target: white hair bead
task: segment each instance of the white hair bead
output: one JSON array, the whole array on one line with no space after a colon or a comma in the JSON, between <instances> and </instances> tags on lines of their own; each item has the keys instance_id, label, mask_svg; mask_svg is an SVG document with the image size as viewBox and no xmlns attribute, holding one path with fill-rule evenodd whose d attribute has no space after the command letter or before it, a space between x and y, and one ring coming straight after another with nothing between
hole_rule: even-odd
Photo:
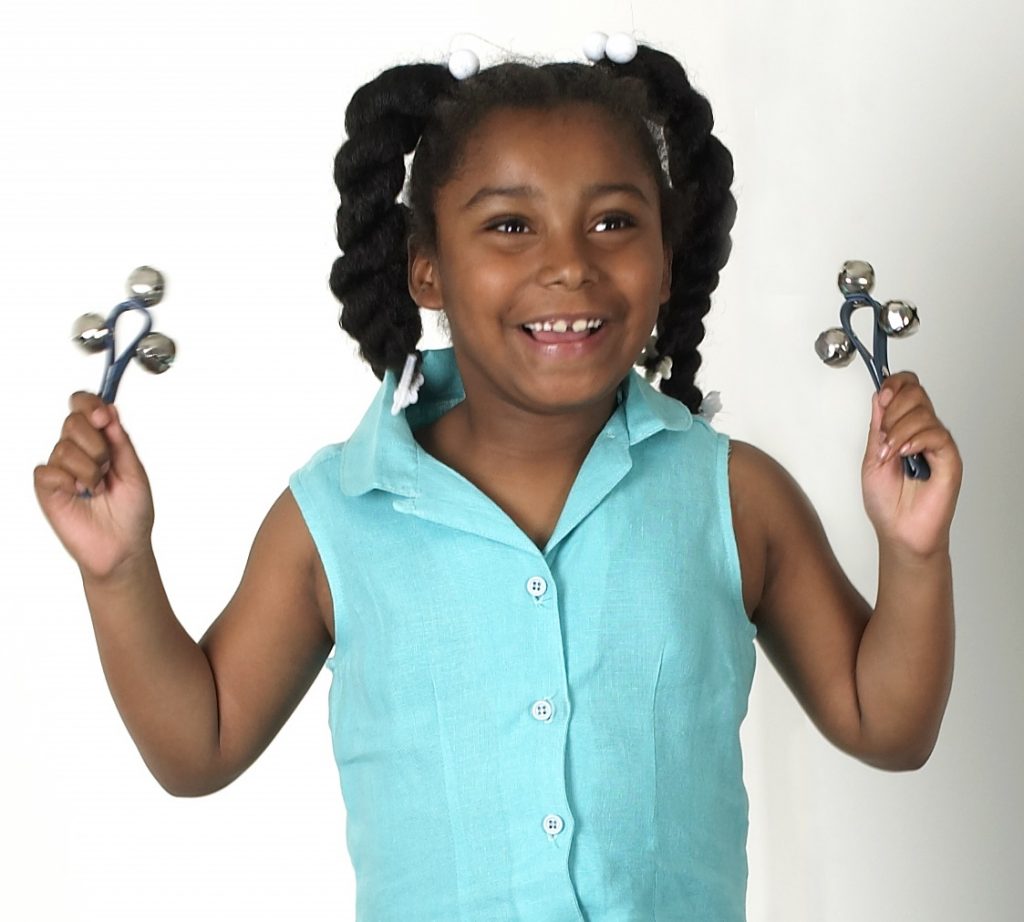
<instances>
[{"instance_id":1,"label":"white hair bead","mask_svg":"<svg viewBox=\"0 0 1024 922\"><path fill-rule=\"evenodd\" d=\"M477 55L471 49L458 49L449 55L448 68L452 75L460 81L476 74L479 70L480 63Z\"/></svg>"},{"instance_id":2,"label":"white hair bead","mask_svg":"<svg viewBox=\"0 0 1024 922\"><path fill-rule=\"evenodd\" d=\"M712 418L722 409L722 402L720 392L716 391L710 391L702 400L699 409L698 414L710 423Z\"/></svg>"},{"instance_id":3,"label":"white hair bead","mask_svg":"<svg viewBox=\"0 0 1024 922\"><path fill-rule=\"evenodd\" d=\"M583 51L588 60L592 62L597 62L604 58L609 35L600 31L595 31L588 34L585 38L583 44Z\"/></svg>"},{"instance_id":4,"label":"white hair bead","mask_svg":"<svg viewBox=\"0 0 1024 922\"><path fill-rule=\"evenodd\" d=\"M616 33L608 37L605 52L608 58L616 63L627 63L635 58L638 48L635 38L626 33Z\"/></svg>"}]
</instances>

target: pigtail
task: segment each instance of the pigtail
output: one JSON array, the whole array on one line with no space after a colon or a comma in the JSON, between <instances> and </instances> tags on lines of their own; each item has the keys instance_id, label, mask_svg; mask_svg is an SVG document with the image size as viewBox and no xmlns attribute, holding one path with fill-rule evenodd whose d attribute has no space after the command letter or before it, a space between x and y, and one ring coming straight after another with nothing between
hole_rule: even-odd
<instances>
[{"instance_id":1,"label":"pigtail","mask_svg":"<svg viewBox=\"0 0 1024 922\"><path fill-rule=\"evenodd\" d=\"M672 359L671 377L660 379L661 391L683 402L693 414L698 412L703 396L694 379L702 360L698 348L705 335L703 318L710 308L710 296L719 283L719 274L728 259L731 248L730 232L736 217L736 202L730 190L734 174L732 156L726 147L712 134L713 116L708 100L692 87L682 66L674 57L642 45L634 59L626 64L600 63L617 75L638 77L645 84L653 110L662 118L672 190L666 202L672 213L667 217L673 249L673 279L670 297L659 311L655 352L644 363L652 371L666 355Z\"/></svg>"},{"instance_id":2,"label":"pigtail","mask_svg":"<svg viewBox=\"0 0 1024 922\"><path fill-rule=\"evenodd\" d=\"M408 208L397 200L405 183L405 155L413 151L440 95L449 92L454 80L446 67L429 63L392 67L355 92L344 115L347 138L335 157L334 176L341 200L337 213L337 241L343 253L333 264L328 285L342 305L338 324L359 343L359 352L380 379L388 367L400 375L407 355L415 351L423 330L418 308L408 293L407 271Z\"/></svg>"}]
</instances>

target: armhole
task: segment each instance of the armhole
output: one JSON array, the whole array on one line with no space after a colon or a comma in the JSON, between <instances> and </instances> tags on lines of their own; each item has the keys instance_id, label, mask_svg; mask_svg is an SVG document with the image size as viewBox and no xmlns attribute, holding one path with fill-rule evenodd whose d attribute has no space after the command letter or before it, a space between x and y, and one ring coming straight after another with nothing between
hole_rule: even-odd
<instances>
[{"instance_id":1,"label":"armhole","mask_svg":"<svg viewBox=\"0 0 1024 922\"><path fill-rule=\"evenodd\" d=\"M328 518L306 480L316 469L312 462L289 476L288 484L289 487L309 532L326 577L332 604L332 619L334 624L335 650L341 637L339 619L342 608L341 587L338 582L339 570L332 545L328 538L331 533ZM328 661L328 667L333 665L333 654Z\"/></svg>"},{"instance_id":2,"label":"armhole","mask_svg":"<svg viewBox=\"0 0 1024 922\"><path fill-rule=\"evenodd\" d=\"M718 445L717 455L716 474L723 541L726 565L733 605L746 629L748 638L753 639L757 633L757 626L749 617L744 606L742 574L738 546L733 520L729 476L729 457L731 446L730 438L727 434L715 432Z\"/></svg>"}]
</instances>

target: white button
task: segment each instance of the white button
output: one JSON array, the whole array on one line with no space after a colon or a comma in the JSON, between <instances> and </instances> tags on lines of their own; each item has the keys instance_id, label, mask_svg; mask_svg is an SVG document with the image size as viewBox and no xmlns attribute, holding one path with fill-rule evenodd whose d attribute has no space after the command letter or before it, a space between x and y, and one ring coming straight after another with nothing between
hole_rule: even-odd
<instances>
[{"instance_id":1,"label":"white button","mask_svg":"<svg viewBox=\"0 0 1024 922\"><path fill-rule=\"evenodd\" d=\"M546 833L550 836L558 835L562 830L564 825L562 818L557 815L549 814L543 819L543 827Z\"/></svg>"},{"instance_id":2,"label":"white button","mask_svg":"<svg viewBox=\"0 0 1024 922\"><path fill-rule=\"evenodd\" d=\"M550 721L554 712L554 705L547 699L541 699L533 703L531 710L531 714L535 719L543 721Z\"/></svg>"},{"instance_id":3,"label":"white button","mask_svg":"<svg viewBox=\"0 0 1024 922\"><path fill-rule=\"evenodd\" d=\"M533 576L527 582L526 587L529 594L535 598L539 598L545 593L547 586L546 580L540 576Z\"/></svg>"}]
</instances>

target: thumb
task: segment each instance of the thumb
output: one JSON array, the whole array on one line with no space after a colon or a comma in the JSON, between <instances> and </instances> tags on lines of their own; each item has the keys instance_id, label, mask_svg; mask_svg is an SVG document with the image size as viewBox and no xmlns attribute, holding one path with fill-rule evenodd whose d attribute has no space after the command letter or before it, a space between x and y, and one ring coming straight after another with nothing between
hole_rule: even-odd
<instances>
[{"instance_id":1,"label":"thumb","mask_svg":"<svg viewBox=\"0 0 1024 922\"><path fill-rule=\"evenodd\" d=\"M884 409L880 402L880 392L875 392L872 397L871 408L871 415L866 450L866 452L873 462L878 463L878 453L885 441L881 428L881 423L884 413Z\"/></svg>"},{"instance_id":2,"label":"thumb","mask_svg":"<svg viewBox=\"0 0 1024 922\"><path fill-rule=\"evenodd\" d=\"M121 423L118 409L111 403L107 408L110 414L110 420L103 430L108 442L110 457L111 472L123 479L129 480L146 479L145 472L132 443L130 438Z\"/></svg>"}]
</instances>

